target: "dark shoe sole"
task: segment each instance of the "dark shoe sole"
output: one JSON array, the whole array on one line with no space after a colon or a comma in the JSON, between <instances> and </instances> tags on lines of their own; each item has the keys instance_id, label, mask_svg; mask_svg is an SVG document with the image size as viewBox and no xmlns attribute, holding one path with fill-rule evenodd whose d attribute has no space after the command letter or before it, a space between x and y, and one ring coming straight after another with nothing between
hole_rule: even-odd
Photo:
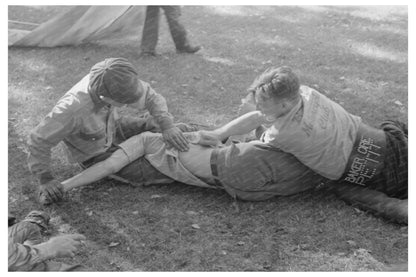
<instances>
[{"instance_id":1,"label":"dark shoe sole","mask_svg":"<svg viewBox=\"0 0 416 277\"><path fill-rule=\"evenodd\" d=\"M180 54L193 54L201 50L202 47L201 46L197 46L195 47L191 47L183 49L177 49L177 53Z\"/></svg>"},{"instance_id":2,"label":"dark shoe sole","mask_svg":"<svg viewBox=\"0 0 416 277\"><path fill-rule=\"evenodd\" d=\"M157 57L161 55L154 52L141 52L139 56L144 58L149 57Z\"/></svg>"}]
</instances>

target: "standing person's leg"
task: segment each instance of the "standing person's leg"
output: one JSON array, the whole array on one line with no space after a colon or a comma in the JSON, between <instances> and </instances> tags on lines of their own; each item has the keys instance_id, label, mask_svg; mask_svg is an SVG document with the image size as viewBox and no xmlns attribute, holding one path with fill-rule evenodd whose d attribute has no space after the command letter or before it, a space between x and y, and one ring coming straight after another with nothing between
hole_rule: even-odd
<instances>
[{"instance_id":1,"label":"standing person's leg","mask_svg":"<svg viewBox=\"0 0 416 277\"><path fill-rule=\"evenodd\" d=\"M181 11L180 6L160 6L164 11L170 30L176 48L179 53L194 53L200 50L200 46L191 46L188 40L186 30L180 21Z\"/></svg>"},{"instance_id":2,"label":"standing person's leg","mask_svg":"<svg viewBox=\"0 0 416 277\"><path fill-rule=\"evenodd\" d=\"M164 11L170 30L173 40L177 49L179 49L183 48L188 44L187 39L187 35L186 31L184 27L180 22L179 20L181 13L180 7L178 6L161 6L161 7Z\"/></svg>"},{"instance_id":3,"label":"standing person's leg","mask_svg":"<svg viewBox=\"0 0 416 277\"><path fill-rule=\"evenodd\" d=\"M145 20L142 33L141 46L141 50L143 54L154 55L156 54L155 51L158 39L159 19L159 6L146 6L146 13Z\"/></svg>"}]
</instances>

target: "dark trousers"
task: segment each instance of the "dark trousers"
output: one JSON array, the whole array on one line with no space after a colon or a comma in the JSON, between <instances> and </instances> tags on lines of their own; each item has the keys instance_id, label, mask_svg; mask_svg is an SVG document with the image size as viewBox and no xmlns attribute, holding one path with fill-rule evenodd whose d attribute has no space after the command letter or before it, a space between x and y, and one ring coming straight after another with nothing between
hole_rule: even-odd
<instances>
[{"instance_id":1,"label":"dark trousers","mask_svg":"<svg viewBox=\"0 0 416 277\"><path fill-rule=\"evenodd\" d=\"M163 9L169 26L170 32L176 47L176 49L182 49L188 45L187 37L187 33L183 25L180 23L179 18L181 14L180 6L147 6L146 11L146 15L142 34L141 47L142 52L154 52L157 44L158 38L159 27L160 13L160 9Z\"/></svg>"},{"instance_id":2,"label":"dark trousers","mask_svg":"<svg viewBox=\"0 0 416 277\"><path fill-rule=\"evenodd\" d=\"M380 125L381 129L385 132L387 141L383 172L374 178L366 187L350 184L333 182L329 189L345 201L363 208L380 214L397 221L407 223L408 217L408 135L407 126L403 123L397 121L387 120Z\"/></svg>"},{"instance_id":3,"label":"dark trousers","mask_svg":"<svg viewBox=\"0 0 416 277\"><path fill-rule=\"evenodd\" d=\"M387 196L400 199L408 199L408 135L407 126L402 122L390 120L386 120L380 126L386 136L386 147L383 171L367 184L367 188L385 193Z\"/></svg>"}]
</instances>

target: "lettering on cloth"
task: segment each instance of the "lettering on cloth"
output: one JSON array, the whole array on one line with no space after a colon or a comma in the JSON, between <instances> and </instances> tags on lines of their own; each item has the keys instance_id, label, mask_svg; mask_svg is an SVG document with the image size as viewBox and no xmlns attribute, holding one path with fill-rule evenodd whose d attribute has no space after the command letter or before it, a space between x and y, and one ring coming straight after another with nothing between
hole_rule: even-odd
<instances>
[{"instance_id":1,"label":"lettering on cloth","mask_svg":"<svg viewBox=\"0 0 416 277\"><path fill-rule=\"evenodd\" d=\"M306 121L303 123L302 130L306 133L307 137L310 137L311 133L313 129L313 125L309 123L307 123Z\"/></svg>"},{"instance_id":2,"label":"lettering on cloth","mask_svg":"<svg viewBox=\"0 0 416 277\"><path fill-rule=\"evenodd\" d=\"M322 100L319 94L312 94L310 97L310 104L311 108L307 118L306 117L304 123L303 121L302 129L309 138L315 126L319 126L323 130L327 128L330 116L330 109Z\"/></svg>"},{"instance_id":3,"label":"lettering on cloth","mask_svg":"<svg viewBox=\"0 0 416 277\"><path fill-rule=\"evenodd\" d=\"M382 162L382 147L376 144L375 140L373 138L361 136L357 147L354 147L353 152L354 157L346 173L344 180L348 182L364 186L365 182L369 180L375 176L377 172L377 169Z\"/></svg>"}]
</instances>

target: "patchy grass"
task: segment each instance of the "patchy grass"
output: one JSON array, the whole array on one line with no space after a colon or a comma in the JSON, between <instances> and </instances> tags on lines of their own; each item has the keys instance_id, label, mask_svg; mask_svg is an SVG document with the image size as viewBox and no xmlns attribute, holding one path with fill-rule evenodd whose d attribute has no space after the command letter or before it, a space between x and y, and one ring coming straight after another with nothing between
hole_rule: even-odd
<instances>
[{"instance_id":1,"label":"patchy grass","mask_svg":"<svg viewBox=\"0 0 416 277\"><path fill-rule=\"evenodd\" d=\"M408 229L355 209L332 196L313 191L289 197L279 197L263 202L235 202L223 192L178 184L142 187L134 187L107 180L72 191L67 201L45 208L35 202L35 187L26 165L26 138L31 129L46 115L57 100L97 62L108 57L123 56L137 66L142 79L148 82L167 99L170 110L179 121L192 122L208 125L220 125L235 117L240 99L255 76L271 65L290 65L300 74L302 83L317 88L372 125L376 125L386 118L396 118L407 122L407 11L405 7L275 6L188 6L183 9L182 20L187 27L192 42L203 44L204 50L195 55L176 55L165 20L162 21L158 50L163 56L156 58L141 59L138 55L141 26L137 26L137 35L120 40L107 40L75 47L60 47L49 49L25 48L9 48L9 209L21 218L32 209L44 209L51 213L54 224L50 234L80 232L88 237L87 245L74 260L96 271L377 271L391 264L408 264ZM39 22L68 7L35 7L9 7L9 19L25 19L32 22ZM53 152L53 168L58 179L65 179L80 169L68 164L59 145Z\"/></svg>"}]
</instances>

